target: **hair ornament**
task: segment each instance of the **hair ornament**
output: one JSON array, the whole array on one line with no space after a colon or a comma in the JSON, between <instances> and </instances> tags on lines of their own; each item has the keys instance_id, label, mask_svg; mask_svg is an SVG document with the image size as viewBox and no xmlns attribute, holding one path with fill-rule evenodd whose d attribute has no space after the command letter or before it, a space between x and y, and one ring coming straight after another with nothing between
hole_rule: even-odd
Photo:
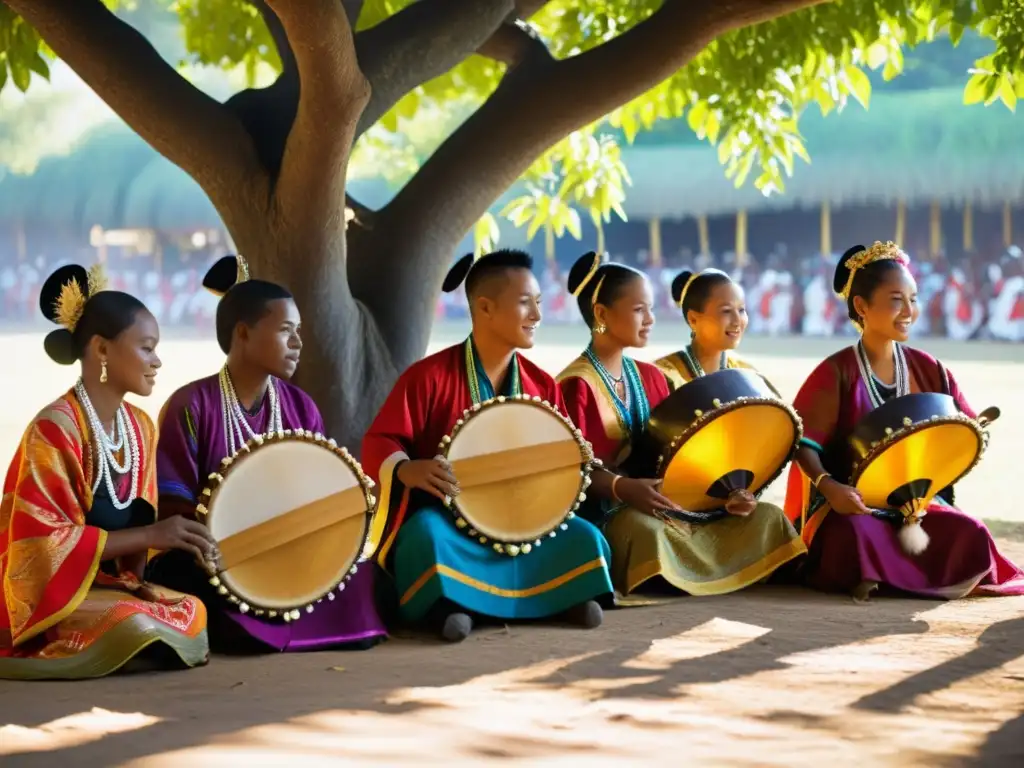
<instances>
[{"instance_id":1,"label":"hair ornament","mask_svg":"<svg viewBox=\"0 0 1024 768\"><path fill-rule=\"evenodd\" d=\"M573 296L578 298L584 289L594 277L602 265L605 261L604 255L600 255L596 252L592 252L592 263L587 273L576 287L572 294ZM592 304L596 302L596 298L602 285L600 280L593 294Z\"/></svg>"},{"instance_id":2,"label":"hair ornament","mask_svg":"<svg viewBox=\"0 0 1024 768\"><path fill-rule=\"evenodd\" d=\"M223 256L213 264L204 276L202 286L218 297L222 297L235 285L250 280L250 270L246 259L240 254Z\"/></svg>"},{"instance_id":3,"label":"hair ornament","mask_svg":"<svg viewBox=\"0 0 1024 768\"><path fill-rule=\"evenodd\" d=\"M909 258L905 252L892 241L882 242L877 240L871 247L858 251L843 263L847 271L847 277L844 285L838 293L844 300L848 300L856 272L869 264L884 260L892 260L906 267L910 264Z\"/></svg>"},{"instance_id":4,"label":"hair ornament","mask_svg":"<svg viewBox=\"0 0 1024 768\"><path fill-rule=\"evenodd\" d=\"M93 296L102 291L107 289L108 281L102 264L96 262L86 273L84 283L76 275L72 274L61 284L58 295L54 302L52 319L68 331L73 333L83 315L87 301Z\"/></svg>"},{"instance_id":5,"label":"hair ornament","mask_svg":"<svg viewBox=\"0 0 1024 768\"><path fill-rule=\"evenodd\" d=\"M472 254L467 254L459 259L449 270L444 279L441 290L445 293L451 293L460 287L468 276L476 262L477 258ZM478 257L480 259L485 259L490 254L485 254Z\"/></svg>"}]
</instances>

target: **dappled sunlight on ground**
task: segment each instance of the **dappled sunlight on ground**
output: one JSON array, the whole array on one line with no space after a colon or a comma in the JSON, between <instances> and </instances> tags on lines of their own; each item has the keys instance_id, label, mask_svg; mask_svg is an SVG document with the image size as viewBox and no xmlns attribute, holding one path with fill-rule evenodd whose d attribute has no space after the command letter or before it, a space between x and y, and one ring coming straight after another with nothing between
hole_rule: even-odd
<instances>
[{"instance_id":1,"label":"dappled sunlight on ground","mask_svg":"<svg viewBox=\"0 0 1024 768\"><path fill-rule=\"evenodd\" d=\"M0 756L39 751L71 748L98 740L108 735L142 729L159 722L159 718L137 713L127 713L113 712L98 708L89 711L67 716L35 727L24 727L16 725L0 725Z\"/></svg>"},{"instance_id":2,"label":"dappled sunlight on ground","mask_svg":"<svg viewBox=\"0 0 1024 768\"><path fill-rule=\"evenodd\" d=\"M517 760L533 766L714 765L816 766L913 765L1024 765L1024 598L974 599L953 603L885 598L858 606L848 598L789 588L761 586L719 598L684 598L609 612L601 629L588 632L545 623L482 627L460 646L446 646L422 635L402 634L374 651L218 657L204 669L171 673L120 675L88 683L0 683L0 762L6 766L263 767L465 765ZM1024 450L1024 351L982 346L939 350L979 408L994 402L1004 409L983 464L958 488L958 502L977 516L1024 520L1014 485ZM9 456L30 416L74 381L75 371L50 364L42 354L41 336L0 337L4 358L18 363L0 370L6 408L0 410L0 453ZM790 398L817 360L846 342L796 340L750 340L748 355ZM156 395L143 405L154 415L173 388L215 371L222 361L212 341L171 340L160 346L165 364ZM557 372L582 346L579 330L549 330L551 341L529 355ZM1003 540L1007 555L1024 561L1024 545ZM644 360L671 350L665 345L643 351ZM458 329L434 345L457 339ZM769 494L777 502L782 492L778 485Z\"/></svg>"},{"instance_id":3,"label":"dappled sunlight on ground","mask_svg":"<svg viewBox=\"0 0 1024 768\"><path fill-rule=\"evenodd\" d=\"M834 645L779 657L778 667L719 682L674 685L657 698L624 692L623 687L650 685L677 662L698 659L713 666L719 654L731 652L772 632L771 628L717 618L653 643L620 666L633 672L629 677L578 676L578 666L601 655L598 651L569 655L477 677L453 685L400 688L384 700L396 713L332 710L228 734L207 744L134 761L131 766L271 766L292 756L310 765L472 764L494 759L528 760L531 766L565 765L585 759L587 766L620 765L625 760L661 765L681 758L706 764L811 765L826 761L833 765L938 764L943 758L978 756L988 735L1024 712L1024 637L1016 641L1009 657L962 678L936 679L933 686L911 687L897 708L858 706L863 701L973 652L987 626L1005 621L1024 625L1024 599L970 601L962 605L920 610L910 618L921 631L883 635L843 644L838 625ZM870 605L849 607L852 619L876 609Z\"/></svg>"}]
</instances>

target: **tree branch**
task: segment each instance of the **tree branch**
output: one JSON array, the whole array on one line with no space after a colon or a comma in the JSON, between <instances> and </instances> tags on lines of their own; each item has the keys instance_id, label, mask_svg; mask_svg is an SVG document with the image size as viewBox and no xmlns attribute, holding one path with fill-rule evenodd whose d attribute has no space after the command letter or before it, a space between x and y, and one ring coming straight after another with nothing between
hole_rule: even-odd
<instances>
[{"instance_id":1,"label":"tree branch","mask_svg":"<svg viewBox=\"0 0 1024 768\"><path fill-rule=\"evenodd\" d=\"M512 69L489 100L454 132L385 208L378 212L379 231L403 231L421 237L427 232L438 247L409 252L391 247L374 264L382 273L417 275L417 283L393 283L387 301L404 309L390 324L381 320L381 329L389 345L425 345L437 294L454 247L479 217L547 148L566 135L598 119L675 74L714 39L734 29L764 21L829 0L667 0L659 11L627 32L588 52L556 62L532 47L517 68ZM409 325L426 329L419 339L401 338ZM386 308L373 306L375 316L385 318ZM395 354L408 356L410 349L392 347Z\"/></svg>"},{"instance_id":2,"label":"tree branch","mask_svg":"<svg viewBox=\"0 0 1024 768\"><path fill-rule=\"evenodd\" d=\"M356 43L360 64L373 87L373 95L359 123L357 135L361 135L391 109L398 100L420 85L443 74L479 49L515 10L515 0L419 0L374 27L357 34Z\"/></svg>"},{"instance_id":3,"label":"tree branch","mask_svg":"<svg viewBox=\"0 0 1024 768\"><path fill-rule=\"evenodd\" d=\"M264 0L250 0L251 4L259 11L269 32L275 43L282 66L282 77L297 77L297 67L293 53L284 28L276 14L267 4Z\"/></svg>"},{"instance_id":4,"label":"tree branch","mask_svg":"<svg viewBox=\"0 0 1024 768\"><path fill-rule=\"evenodd\" d=\"M239 190L260 193L267 183L250 136L233 114L179 75L140 33L106 9L100 0L4 0L8 6L35 27L47 44L137 133L163 155L195 178L217 206L227 195L236 196Z\"/></svg>"},{"instance_id":5,"label":"tree branch","mask_svg":"<svg viewBox=\"0 0 1024 768\"><path fill-rule=\"evenodd\" d=\"M505 64L509 67L516 67L525 61L531 55L542 55L548 53L546 45L533 28L524 22L517 19L503 24L476 52Z\"/></svg>"},{"instance_id":6,"label":"tree branch","mask_svg":"<svg viewBox=\"0 0 1024 768\"><path fill-rule=\"evenodd\" d=\"M352 32L344 9L337 0L271 0L267 3L280 20L294 55L301 85L295 118L288 136L274 190L275 212L286 219L289 226L311 227L343 238L346 172L357 123L369 96L369 86L357 63Z\"/></svg>"}]
</instances>

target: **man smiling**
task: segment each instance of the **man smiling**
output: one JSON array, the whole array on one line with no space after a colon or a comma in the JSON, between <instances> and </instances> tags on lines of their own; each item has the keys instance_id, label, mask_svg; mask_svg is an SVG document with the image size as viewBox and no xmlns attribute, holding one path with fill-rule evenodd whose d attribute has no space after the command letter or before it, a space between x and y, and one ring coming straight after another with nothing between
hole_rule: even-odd
<instances>
[{"instance_id":1,"label":"man smiling","mask_svg":"<svg viewBox=\"0 0 1024 768\"><path fill-rule=\"evenodd\" d=\"M442 499L459 494L458 480L447 463L436 457L438 445L451 431L466 409L495 397L524 394L541 398L565 413L555 379L516 352L533 346L535 331L541 319L539 290L529 254L506 249L475 260L467 255L452 268L443 286L448 293L465 283L473 325L470 337L411 366L400 378L363 440L361 457L365 471L379 483L381 504L378 558L383 566L392 566L401 614L408 622L434 618L445 640L458 643L471 633L474 614L504 619L533 619L565 614L571 622L587 627L599 626L603 613L595 599L613 592L607 565L611 551L596 527L578 518L567 521L567 528L528 556L515 558L494 551L460 532Z\"/></svg>"}]
</instances>

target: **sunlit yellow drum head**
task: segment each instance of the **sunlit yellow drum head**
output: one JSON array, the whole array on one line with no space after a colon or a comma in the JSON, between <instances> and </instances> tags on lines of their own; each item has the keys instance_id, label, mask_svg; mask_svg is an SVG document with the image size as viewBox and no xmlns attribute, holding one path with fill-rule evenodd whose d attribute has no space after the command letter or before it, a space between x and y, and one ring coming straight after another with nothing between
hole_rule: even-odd
<instances>
[{"instance_id":1,"label":"sunlit yellow drum head","mask_svg":"<svg viewBox=\"0 0 1024 768\"><path fill-rule=\"evenodd\" d=\"M738 401L721 408L677 449L669 461L663 476L663 493L686 510L698 512L722 507L729 491L741 488L757 493L774 478L789 459L800 433L792 414L782 403L758 402L754 404Z\"/></svg>"}]
</instances>

